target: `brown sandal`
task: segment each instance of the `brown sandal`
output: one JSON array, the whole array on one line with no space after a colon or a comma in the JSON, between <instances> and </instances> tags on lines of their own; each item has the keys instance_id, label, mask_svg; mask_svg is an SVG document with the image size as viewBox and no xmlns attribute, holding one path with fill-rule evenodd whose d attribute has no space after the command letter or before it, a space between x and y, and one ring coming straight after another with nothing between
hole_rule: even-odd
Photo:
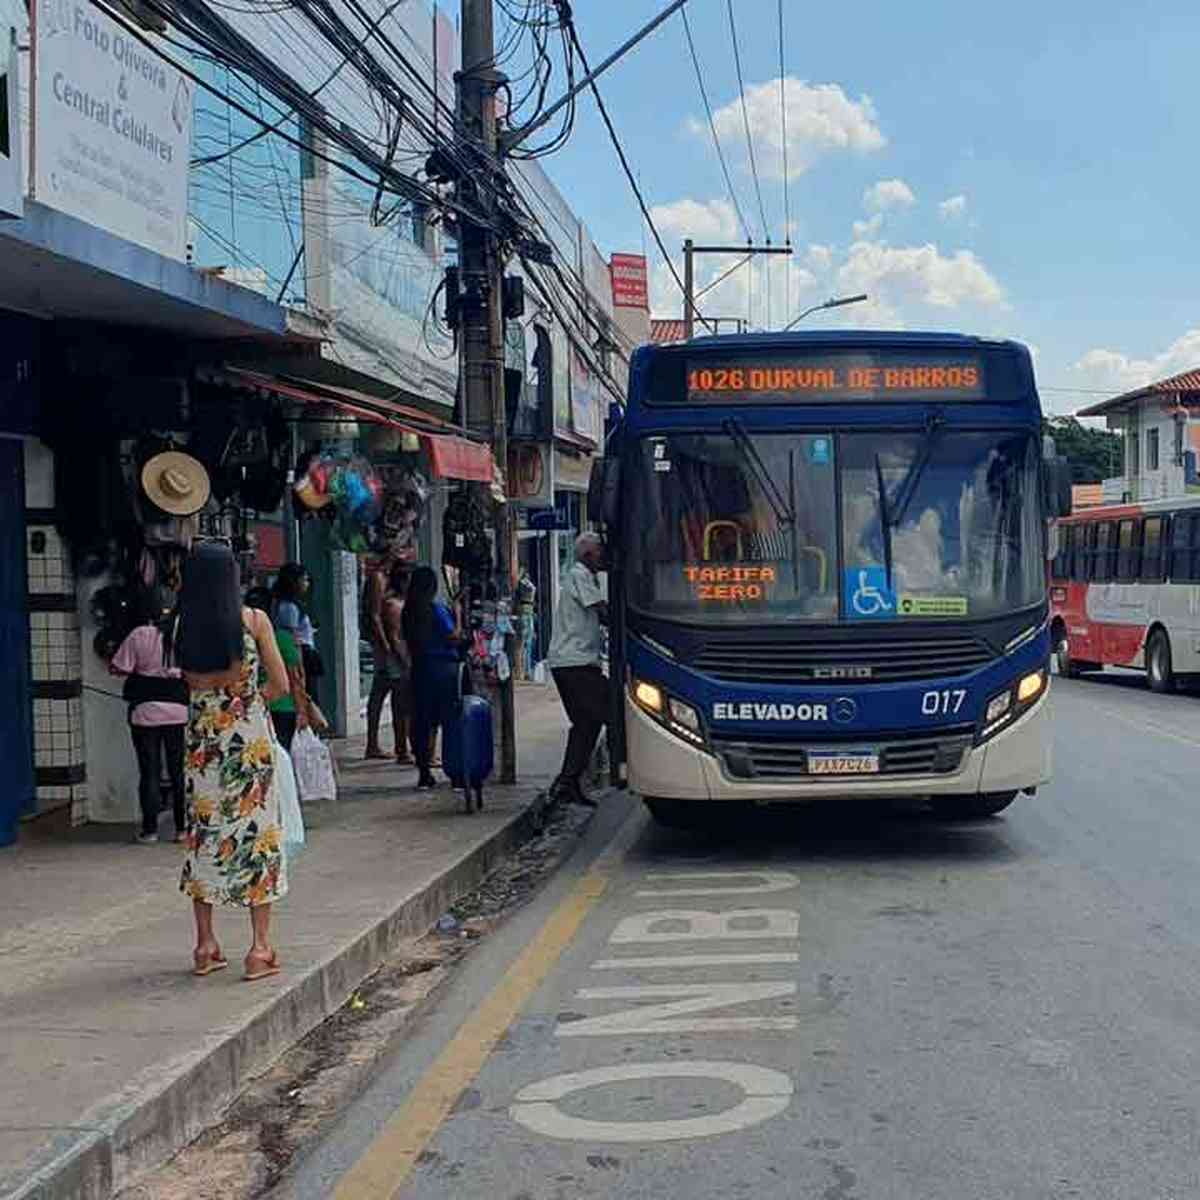
<instances>
[{"instance_id":1,"label":"brown sandal","mask_svg":"<svg viewBox=\"0 0 1200 1200\"><path fill-rule=\"evenodd\" d=\"M281 968L276 951L272 949L268 955L258 954L248 954L245 963L245 968L243 976L244 981L256 981L279 973ZM262 967L255 969L251 968L251 962L261 963Z\"/></svg>"},{"instance_id":2,"label":"brown sandal","mask_svg":"<svg viewBox=\"0 0 1200 1200\"><path fill-rule=\"evenodd\" d=\"M222 954L218 948L214 953L194 953L194 965L192 975L202 977L223 969L228 966L228 961Z\"/></svg>"}]
</instances>

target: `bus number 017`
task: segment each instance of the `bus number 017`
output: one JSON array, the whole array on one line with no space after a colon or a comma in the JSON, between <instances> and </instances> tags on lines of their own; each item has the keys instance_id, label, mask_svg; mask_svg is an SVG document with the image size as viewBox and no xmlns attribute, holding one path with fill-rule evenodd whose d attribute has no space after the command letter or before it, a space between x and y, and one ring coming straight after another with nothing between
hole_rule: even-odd
<instances>
[{"instance_id":1,"label":"bus number 017","mask_svg":"<svg viewBox=\"0 0 1200 1200\"><path fill-rule=\"evenodd\" d=\"M967 694L966 690L960 689L931 691L923 693L921 708L924 715L930 716L956 714L960 711Z\"/></svg>"}]
</instances>

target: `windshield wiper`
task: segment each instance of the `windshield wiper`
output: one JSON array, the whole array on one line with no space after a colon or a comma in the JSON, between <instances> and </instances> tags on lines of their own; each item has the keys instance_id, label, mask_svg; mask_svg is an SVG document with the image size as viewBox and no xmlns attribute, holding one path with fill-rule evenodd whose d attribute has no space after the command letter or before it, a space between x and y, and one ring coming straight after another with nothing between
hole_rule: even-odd
<instances>
[{"instance_id":1,"label":"windshield wiper","mask_svg":"<svg viewBox=\"0 0 1200 1200\"><path fill-rule=\"evenodd\" d=\"M773 511L779 525L795 525L795 514L768 471L752 440L738 418L728 418L723 423L723 427L741 454Z\"/></svg>"},{"instance_id":2,"label":"windshield wiper","mask_svg":"<svg viewBox=\"0 0 1200 1200\"><path fill-rule=\"evenodd\" d=\"M875 454L875 470L879 495L879 506L887 586L892 589L893 579L892 531L901 525L925 471L932 456L934 445L944 423L941 413L935 412L928 416L925 423L924 438L916 458L907 470L893 501L888 500L880 457Z\"/></svg>"},{"instance_id":3,"label":"windshield wiper","mask_svg":"<svg viewBox=\"0 0 1200 1200\"><path fill-rule=\"evenodd\" d=\"M892 548L892 524L881 461L877 452L874 457L874 461L877 484L881 534L883 545L886 584L890 591L893 587L892 574L893 561Z\"/></svg>"}]
</instances>

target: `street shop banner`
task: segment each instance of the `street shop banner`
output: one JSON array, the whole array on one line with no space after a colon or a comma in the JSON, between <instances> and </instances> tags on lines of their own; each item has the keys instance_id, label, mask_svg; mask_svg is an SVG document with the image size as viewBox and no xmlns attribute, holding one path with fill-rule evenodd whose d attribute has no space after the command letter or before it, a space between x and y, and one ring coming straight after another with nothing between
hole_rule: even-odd
<instances>
[{"instance_id":1,"label":"street shop banner","mask_svg":"<svg viewBox=\"0 0 1200 1200\"><path fill-rule=\"evenodd\" d=\"M612 300L614 308L631 308L648 310L648 284L647 261L644 255L618 253L612 255L610 266L611 274Z\"/></svg>"},{"instance_id":2,"label":"street shop banner","mask_svg":"<svg viewBox=\"0 0 1200 1200\"><path fill-rule=\"evenodd\" d=\"M38 201L167 257L182 260L186 255L188 180L192 122L192 86L185 77L89 0L39 0L36 9L34 41L34 195Z\"/></svg>"}]
</instances>

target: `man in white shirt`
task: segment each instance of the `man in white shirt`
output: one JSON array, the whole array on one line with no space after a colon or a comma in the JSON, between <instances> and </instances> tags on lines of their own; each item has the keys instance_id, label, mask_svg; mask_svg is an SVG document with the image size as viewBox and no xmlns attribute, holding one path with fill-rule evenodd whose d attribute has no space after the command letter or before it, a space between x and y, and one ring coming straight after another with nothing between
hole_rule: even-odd
<instances>
[{"instance_id":1,"label":"man in white shirt","mask_svg":"<svg viewBox=\"0 0 1200 1200\"><path fill-rule=\"evenodd\" d=\"M604 550L599 534L585 532L575 540L575 563L563 581L547 661L570 723L570 727L562 768L550 792L555 799L595 807L595 802L584 794L580 781L588 766L598 737L608 721L608 684L601 667L603 647L602 627L608 623L606 598L598 576L604 565Z\"/></svg>"}]
</instances>

